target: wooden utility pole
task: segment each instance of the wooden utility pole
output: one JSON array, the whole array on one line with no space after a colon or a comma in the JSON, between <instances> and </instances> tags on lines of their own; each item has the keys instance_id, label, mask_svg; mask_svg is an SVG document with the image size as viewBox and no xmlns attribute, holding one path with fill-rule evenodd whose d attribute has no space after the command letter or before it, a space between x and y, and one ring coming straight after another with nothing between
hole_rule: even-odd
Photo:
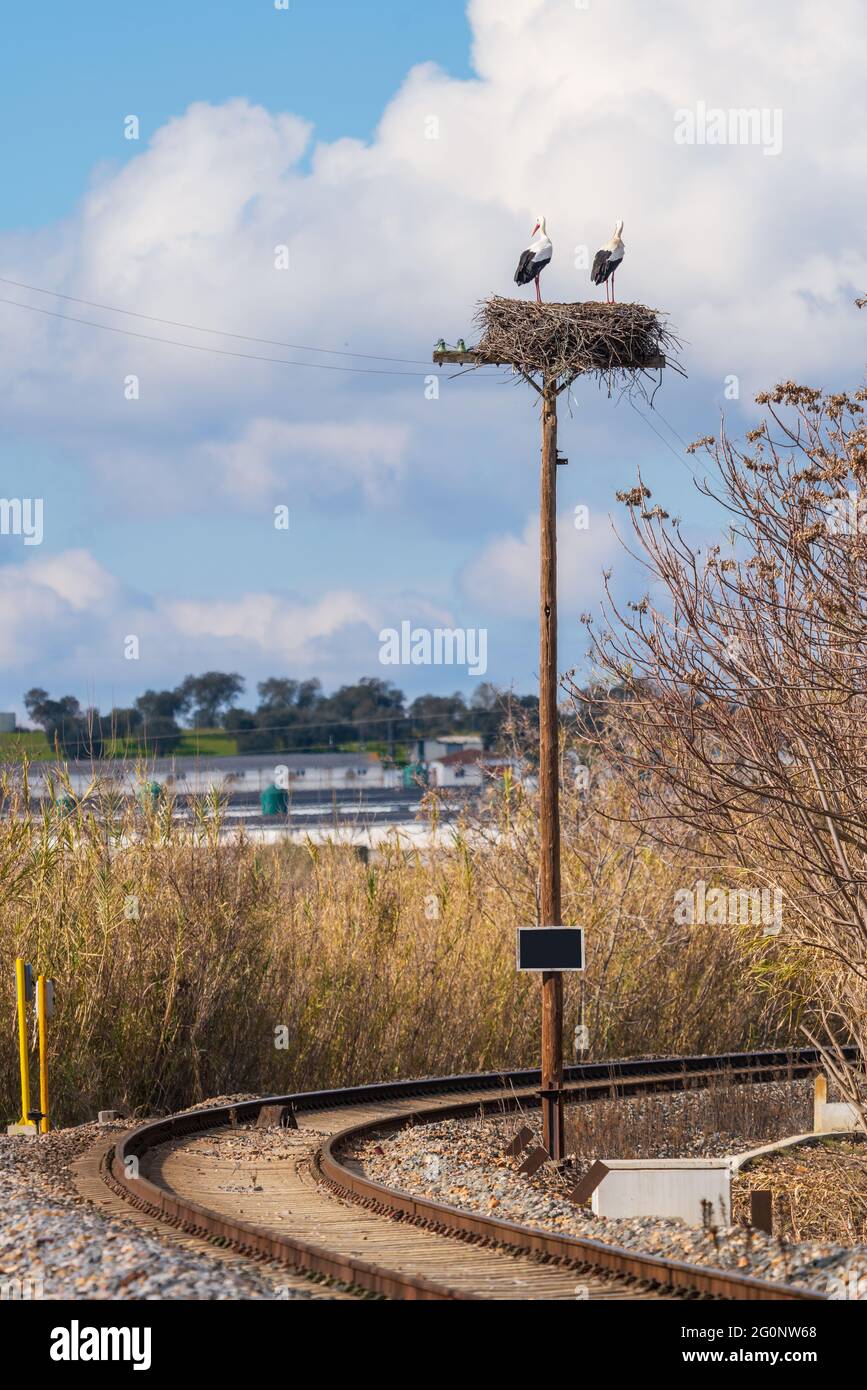
<instances>
[{"instance_id":1,"label":"wooden utility pole","mask_svg":"<svg viewBox=\"0 0 867 1390\"><path fill-rule=\"evenodd\" d=\"M557 381L548 374L543 379L541 400L542 434L540 489L540 639L539 696L539 807L540 827L539 922L540 926L561 926L559 790L559 725L558 721L556 475L557 465ZM542 980L541 1090L544 1146L553 1159L564 1157L563 1098L563 981L561 972L543 972Z\"/></svg>"},{"instance_id":2,"label":"wooden utility pole","mask_svg":"<svg viewBox=\"0 0 867 1390\"><path fill-rule=\"evenodd\" d=\"M545 374L540 387L528 376L527 381L539 392L541 403L542 439L540 485L540 596L539 787L540 854L539 873L539 926L560 926L561 918L559 790L559 750L557 644L557 554L556 521L557 416L558 383L555 375ZM553 1160L564 1157L563 1091L563 981L561 972L543 972L542 981L541 1092L544 1146ZM496 365L473 350L440 348L433 353L434 363Z\"/></svg>"},{"instance_id":3,"label":"wooden utility pole","mask_svg":"<svg viewBox=\"0 0 867 1390\"><path fill-rule=\"evenodd\" d=\"M544 373L540 385L524 367L482 354L476 349L448 348L442 341L432 356L437 365L513 366L539 394L541 399L542 440L540 494L539 820L540 824L539 927L561 926L561 903L559 791L559 748L557 639L557 553L556 530L557 397L570 383L571 377L558 385L556 374ZM563 1067L563 972L542 973L541 1092L544 1146L553 1160L564 1158ZM665 357L660 354L635 366L642 370L665 366Z\"/></svg>"}]
</instances>

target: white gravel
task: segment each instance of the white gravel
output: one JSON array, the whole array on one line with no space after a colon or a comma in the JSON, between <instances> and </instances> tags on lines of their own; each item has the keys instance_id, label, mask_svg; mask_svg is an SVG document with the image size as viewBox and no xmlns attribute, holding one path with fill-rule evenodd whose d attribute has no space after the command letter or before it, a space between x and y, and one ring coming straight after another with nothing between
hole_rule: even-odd
<instances>
[{"instance_id":1,"label":"white gravel","mask_svg":"<svg viewBox=\"0 0 867 1390\"><path fill-rule=\"evenodd\" d=\"M521 1123L533 1129L539 1143L538 1116L531 1113L516 1119L499 1117L474 1121L452 1120L374 1135L347 1152L372 1179L410 1194L424 1195L452 1206L475 1211L520 1224L578 1236L685 1261L735 1269L755 1276L809 1286L838 1298L867 1298L867 1245L849 1247L817 1242L787 1242L744 1227L692 1228L677 1220L660 1218L612 1219L594 1216L589 1207L575 1205L567 1195L578 1173L566 1177L541 1170L533 1179L517 1173L521 1159L505 1158L502 1152ZM727 1149L736 1153L756 1146L753 1138ZM718 1145L710 1135L708 1148L718 1151Z\"/></svg>"},{"instance_id":2,"label":"white gravel","mask_svg":"<svg viewBox=\"0 0 867 1390\"><path fill-rule=\"evenodd\" d=\"M77 1196L68 1164L91 1147L100 1135L128 1128L121 1124L106 1126L93 1124L54 1132L37 1138L0 1135L0 1300L19 1298L91 1300L177 1300L318 1299L328 1294L311 1282L309 1292L262 1277L251 1264L249 1271L234 1268L220 1259L190 1251L106 1215Z\"/></svg>"}]
</instances>

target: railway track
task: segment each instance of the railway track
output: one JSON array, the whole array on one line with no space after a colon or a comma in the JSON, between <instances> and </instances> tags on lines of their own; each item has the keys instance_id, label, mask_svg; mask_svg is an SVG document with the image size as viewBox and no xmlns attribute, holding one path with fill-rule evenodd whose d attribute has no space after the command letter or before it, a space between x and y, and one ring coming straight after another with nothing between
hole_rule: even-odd
<instances>
[{"instance_id":1,"label":"railway track","mask_svg":"<svg viewBox=\"0 0 867 1390\"><path fill-rule=\"evenodd\" d=\"M140 1221L166 1227L187 1243L208 1243L230 1258L255 1259L286 1271L285 1282L316 1276L346 1295L376 1295L398 1299L667 1299L689 1297L794 1300L822 1298L813 1291L769 1282L734 1271L687 1264L586 1239L534 1229L394 1191L371 1181L342 1153L348 1145L378 1129L538 1105L539 1073L521 1071L428 1079L281 1096L190 1111L145 1123L78 1165L79 1191L117 1212L132 1211ZM566 1067L564 1079L572 1100L586 1102L598 1097L705 1085L722 1074L743 1083L811 1075L821 1063L815 1050L593 1063ZM237 1140L256 1121L263 1105L289 1106L298 1129L284 1130L280 1157L257 1165L253 1182L238 1184Z\"/></svg>"}]
</instances>

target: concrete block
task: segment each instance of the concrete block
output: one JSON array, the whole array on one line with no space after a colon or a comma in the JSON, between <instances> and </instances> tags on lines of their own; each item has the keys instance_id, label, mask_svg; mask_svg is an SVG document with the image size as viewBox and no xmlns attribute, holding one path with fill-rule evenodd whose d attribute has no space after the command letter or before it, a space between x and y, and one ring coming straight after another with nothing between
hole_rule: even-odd
<instances>
[{"instance_id":1,"label":"concrete block","mask_svg":"<svg viewBox=\"0 0 867 1390\"><path fill-rule=\"evenodd\" d=\"M97 1120L99 1124L107 1124L116 1121L119 1117L117 1110L100 1110L98 1114Z\"/></svg>"},{"instance_id":2,"label":"concrete block","mask_svg":"<svg viewBox=\"0 0 867 1390\"><path fill-rule=\"evenodd\" d=\"M826 1134L837 1131L851 1132L862 1129L860 1117L855 1106L847 1102L827 1103L827 1078L821 1074L814 1079L814 1112L813 1133Z\"/></svg>"},{"instance_id":3,"label":"concrete block","mask_svg":"<svg viewBox=\"0 0 867 1390\"><path fill-rule=\"evenodd\" d=\"M728 1159L648 1160L599 1160L596 1169L605 1169L592 1194L591 1204L594 1214L611 1218L654 1216L677 1218L693 1226L703 1225L706 1218L714 1225L729 1225L731 1221L730 1171Z\"/></svg>"},{"instance_id":4,"label":"concrete block","mask_svg":"<svg viewBox=\"0 0 867 1390\"><path fill-rule=\"evenodd\" d=\"M32 1137L36 1137L38 1133L37 1126L32 1123L26 1122L24 1123L18 1123L8 1124L6 1128L7 1135L24 1135Z\"/></svg>"},{"instance_id":5,"label":"concrete block","mask_svg":"<svg viewBox=\"0 0 867 1390\"><path fill-rule=\"evenodd\" d=\"M860 1117L855 1106L846 1102L832 1102L814 1108L819 1111L814 1117L814 1132L822 1134L844 1131L853 1132L861 1129Z\"/></svg>"},{"instance_id":6,"label":"concrete block","mask_svg":"<svg viewBox=\"0 0 867 1390\"><path fill-rule=\"evenodd\" d=\"M731 1176L757 1159L796 1146L822 1142L817 1134L793 1136L731 1157L712 1159L597 1160L574 1188L571 1195L573 1200L580 1203L590 1202L594 1214L610 1218L652 1216L678 1218L693 1226L704 1225L706 1203L710 1203L709 1220L716 1225L731 1225ZM842 1112L854 1112L850 1105L825 1105L829 1120L839 1120ZM854 1127L829 1124L828 1132L843 1138L843 1132L852 1133Z\"/></svg>"}]
</instances>

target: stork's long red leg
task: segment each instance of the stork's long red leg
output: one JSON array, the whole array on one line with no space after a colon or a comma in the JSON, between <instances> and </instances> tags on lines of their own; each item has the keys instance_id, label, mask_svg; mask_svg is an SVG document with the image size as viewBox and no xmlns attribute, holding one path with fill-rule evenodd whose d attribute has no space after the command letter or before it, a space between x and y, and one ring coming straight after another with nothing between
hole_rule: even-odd
<instances>
[{"instance_id":1,"label":"stork's long red leg","mask_svg":"<svg viewBox=\"0 0 867 1390\"><path fill-rule=\"evenodd\" d=\"M538 274L535 277L536 301L537 303L541 303L540 286L540 278Z\"/></svg>"},{"instance_id":2,"label":"stork's long red leg","mask_svg":"<svg viewBox=\"0 0 867 1390\"><path fill-rule=\"evenodd\" d=\"M615 281L616 271L612 273L612 303L616 303L615 286Z\"/></svg>"}]
</instances>

